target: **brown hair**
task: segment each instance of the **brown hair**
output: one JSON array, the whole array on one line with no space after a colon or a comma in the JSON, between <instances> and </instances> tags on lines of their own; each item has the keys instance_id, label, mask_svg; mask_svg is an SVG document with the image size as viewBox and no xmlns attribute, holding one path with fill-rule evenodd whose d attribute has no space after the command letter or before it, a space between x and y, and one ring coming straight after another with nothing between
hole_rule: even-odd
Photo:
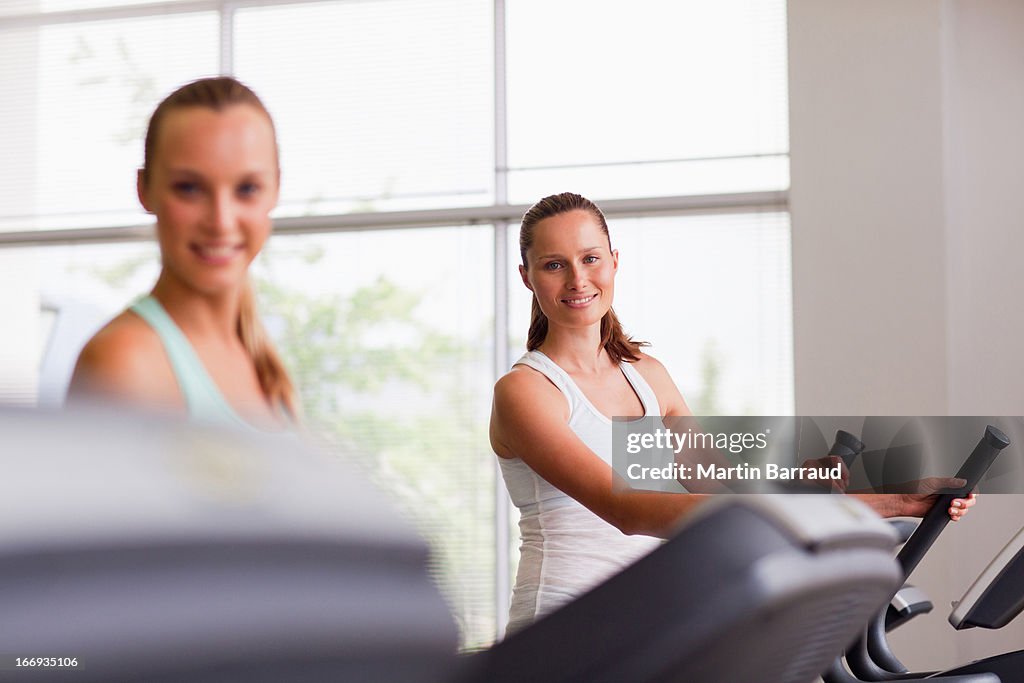
<instances>
[{"instance_id":1,"label":"brown hair","mask_svg":"<svg viewBox=\"0 0 1024 683\"><path fill-rule=\"evenodd\" d=\"M221 76L200 79L181 86L159 103L150 118L145 138L144 149L144 164L142 170L143 183L148 183L150 170L156 150L159 131L163 120L170 111L181 108L198 107L210 109L218 113L233 105L249 105L265 115L273 130L273 121L267 109L258 96L248 87L234 78ZM275 158L277 153L275 131Z\"/></svg>"},{"instance_id":2,"label":"brown hair","mask_svg":"<svg viewBox=\"0 0 1024 683\"><path fill-rule=\"evenodd\" d=\"M604 215L594 202L578 194L566 192L545 197L533 205L523 216L519 238L521 256L524 268L528 268L527 251L534 243L534 228L543 220L568 212L578 210L589 212L597 221L611 248L609 231ZM615 363L639 361L639 347L648 346L648 342L636 341L626 335L614 311L610 308L601 320L601 346ZM531 351L539 348L544 341L548 331L548 322L534 294L531 306L531 317L526 348Z\"/></svg>"},{"instance_id":3,"label":"brown hair","mask_svg":"<svg viewBox=\"0 0 1024 683\"><path fill-rule=\"evenodd\" d=\"M161 124L168 112L179 108L198 107L210 109L219 112L234 105L248 105L263 113L274 130L273 121L261 100L249 87L231 77L212 77L193 81L175 90L156 107L150 119L145 138L144 151L144 164L141 172L143 185L148 183ZM262 391L273 405L282 407L293 418L299 417L295 388L285 367L258 317L252 284L247 277L242 289L237 329L239 337L253 362ZM275 164L277 155L275 131Z\"/></svg>"}]
</instances>

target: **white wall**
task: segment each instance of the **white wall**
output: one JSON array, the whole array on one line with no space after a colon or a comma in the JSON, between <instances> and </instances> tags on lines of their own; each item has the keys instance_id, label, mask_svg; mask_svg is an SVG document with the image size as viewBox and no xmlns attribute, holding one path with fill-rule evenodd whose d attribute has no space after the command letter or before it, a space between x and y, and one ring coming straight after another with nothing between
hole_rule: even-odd
<instances>
[{"instance_id":1,"label":"white wall","mask_svg":"<svg viewBox=\"0 0 1024 683\"><path fill-rule=\"evenodd\" d=\"M1018 0L960 0L946 4L944 45L946 96L944 103L946 118L945 150L947 253L948 366L949 410L956 413L1024 415L1024 306L1020 305L1024 286L1021 270L1024 253L1024 4Z\"/></svg>"},{"instance_id":2,"label":"white wall","mask_svg":"<svg viewBox=\"0 0 1024 683\"><path fill-rule=\"evenodd\" d=\"M1014 0L789 0L789 15L795 382L796 412L811 415L1024 414L1024 343L1024 305L1020 304L1019 260L1024 253L1024 5ZM892 638L905 663L916 668L941 667L996 652L1024 647L1024 618L997 632L955 633L945 622L950 601L958 598L979 570L1024 521L1024 501L1018 496L990 496L961 524L952 527L912 579L933 597L935 612Z\"/></svg>"}]
</instances>

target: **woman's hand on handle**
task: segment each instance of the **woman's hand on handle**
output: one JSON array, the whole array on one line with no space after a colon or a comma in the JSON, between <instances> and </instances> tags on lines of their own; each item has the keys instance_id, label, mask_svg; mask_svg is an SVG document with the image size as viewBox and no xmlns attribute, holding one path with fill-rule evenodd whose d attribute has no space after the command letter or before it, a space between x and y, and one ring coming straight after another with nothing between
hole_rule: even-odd
<instances>
[{"instance_id":1,"label":"woman's hand on handle","mask_svg":"<svg viewBox=\"0 0 1024 683\"><path fill-rule=\"evenodd\" d=\"M949 512L952 521L958 521L968 512L969 508L974 506L977 502L977 493L971 492L964 498L959 498L954 500L951 505Z\"/></svg>"},{"instance_id":2,"label":"woman's hand on handle","mask_svg":"<svg viewBox=\"0 0 1024 683\"><path fill-rule=\"evenodd\" d=\"M922 517L932 508L936 501L950 489L962 488L966 483L965 479L930 477L919 482L912 492L888 494L851 494L859 498L884 517ZM965 496L952 499L948 512L951 521L959 521L977 502L977 493L971 492Z\"/></svg>"},{"instance_id":3,"label":"woman's hand on handle","mask_svg":"<svg viewBox=\"0 0 1024 683\"><path fill-rule=\"evenodd\" d=\"M963 479L930 477L921 481L919 491L908 493L896 494L900 499L899 504L904 511L901 515L906 516L923 517L931 508L944 490L963 487L966 483ZM948 513L952 521L958 521L977 501L977 494L971 492L966 497L956 498L951 502Z\"/></svg>"}]
</instances>

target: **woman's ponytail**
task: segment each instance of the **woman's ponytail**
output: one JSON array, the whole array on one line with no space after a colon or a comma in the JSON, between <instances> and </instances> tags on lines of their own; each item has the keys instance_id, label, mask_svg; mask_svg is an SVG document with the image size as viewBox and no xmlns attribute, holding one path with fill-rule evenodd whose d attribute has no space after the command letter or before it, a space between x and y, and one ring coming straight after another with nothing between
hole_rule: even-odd
<instances>
[{"instance_id":1,"label":"woman's ponytail","mask_svg":"<svg viewBox=\"0 0 1024 683\"><path fill-rule=\"evenodd\" d=\"M258 317L251 280L247 277L241 294L238 324L238 334L254 365L259 383L264 394L273 406L282 408L294 421L299 418L299 408L293 384L285 367Z\"/></svg>"}]
</instances>

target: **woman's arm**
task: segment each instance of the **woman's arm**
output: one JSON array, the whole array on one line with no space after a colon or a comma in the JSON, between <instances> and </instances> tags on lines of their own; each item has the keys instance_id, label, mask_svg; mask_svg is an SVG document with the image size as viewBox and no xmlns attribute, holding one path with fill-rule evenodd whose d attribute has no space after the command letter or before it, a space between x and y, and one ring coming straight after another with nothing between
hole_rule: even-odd
<instances>
[{"instance_id":1,"label":"woman's arm","mask_svg":"<svg viewBox=\"0 0 1024 683\"><path fill-rule=\"evenodd\" d=\"M614 473L611 467L585 445L567 425L568 409L564 396L541 374L529 368L517 367L496 383L491 418L491 444L498 456L520 458L544 479L626 534L639 534L668 537L681 517L704 500L706 496L624 490L624 486L613 486Z\"/></svg>"},{"instance_id":2,"label":"woman's arm","mask_svg":"<svg viewBox=\"0 0 1024 683\"><path fill-rule=\"evenodd\" d=\"M664 366L654 357L641 353L641 359L634 365L657 396L664 426L672 432L681 434L694 426L693 416L681 393ZM734 464L720 450L713 448L686 448L677 453L675 462L692 467L714 464L720 467L728 467ZM679 481L690 493L723 494L736 492L723 482L710 479L700 480Z\"/></svg>"},{"instance_id":3,"label":"woman's arm","mask_svg":"<svg viewBox=\"0 0 1024 683\"><path fill-rule=\"evenodd\" d=\"M883 517L923 517L938 496L928 491L952 485L949 480L935 480L931 489L919 493L897 494L850 494L864 502ZM666 417L687 417L692 415L680 392L662 364L650 355L641 354L641 360L636 363L636 367L657 395L662 413ZM976 495L972 493L965 498L954 499L948 513L953 521L958 521L977 501ZM826 456L816 461L809 461L821 466L834 466L840 459L835 456ZM840 486L844 489L850 475L843 464L843 480ZM715 457L714 453L701 452L702 461ZM672 420L666 420L666 427L673 429ZM714 494L721 491L707 491ZM686 482L690 487L693 482Z\"/></svg>"},{"instance_id":4,"label":"woman's arm","mask_svg":"<svg viewBox=\"0 0 1024 683\"><path fill-rule=\"evenodd\" d=\"M662 416L690 417L692 414L681 393L670 376L666 368L655 358L644 353L640 353L640 360L634 363L634 366L655 393L659 403L659 407Z\"/></svg>"}]
</instances>

